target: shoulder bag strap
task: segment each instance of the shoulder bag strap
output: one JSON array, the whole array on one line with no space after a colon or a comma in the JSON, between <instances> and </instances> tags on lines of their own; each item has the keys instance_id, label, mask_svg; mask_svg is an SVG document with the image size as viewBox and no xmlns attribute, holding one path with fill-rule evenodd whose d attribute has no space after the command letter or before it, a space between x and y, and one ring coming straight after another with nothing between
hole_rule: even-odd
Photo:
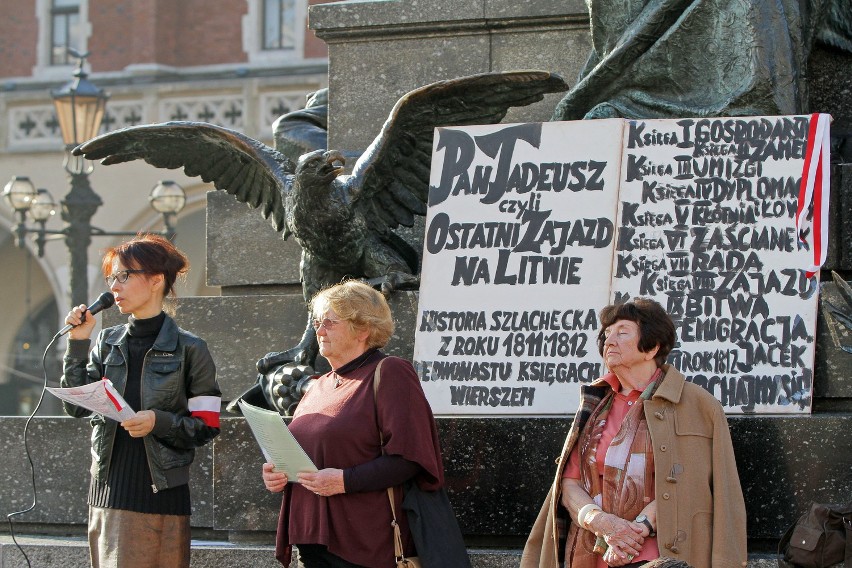
<instances>
[{"instance_id":1,"label":"shoulder bag strap","mask_svg":"<svg viewBox=\"0 0 852 568\"><path fill-rule=\"evenodd\" d=\"M381 427L378 418L378 390L381 378L381 368L386 358L382 358L379 362L374 372L373 386L374 402L376 409L376 423L380 439L380 448L383 456L384 454L384 442Z\"/></svg>"},{"instance_id":2,"label":"shoulder bag strap","mask_svg":"<svg viewBox=\"0 0 852 568\"><path fill-rule=\"evenodd\" d=\"M392 516L392 524L394 535L394 549L397 565L405 561L402 545L401 532L396 517L394 499L393 487L388 487L387 490ZM381 368L385 359L383 358L378 364L374 373L373 385L374 401L376 405L377 413L377 423L380 440L380 444L382 455L384 455L384 443L381 428L378 424L378 390L381 378Z\"/></svg>"}]
</instances>

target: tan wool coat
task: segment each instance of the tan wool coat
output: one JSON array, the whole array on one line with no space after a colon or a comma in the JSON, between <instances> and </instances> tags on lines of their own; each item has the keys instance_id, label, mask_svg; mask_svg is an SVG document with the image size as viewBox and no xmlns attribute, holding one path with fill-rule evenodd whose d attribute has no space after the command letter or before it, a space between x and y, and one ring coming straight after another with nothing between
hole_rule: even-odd
<instances>
[{"instance_id":1,"label":"tan wool coat","mask_svg":"<svg viewBox=\"0 0 852 568\"><path fill-rule=\"evenodd\" d=\"M746 512L728 425L721 404L703 388L688 382L679 371L665 364L663 381L652 397L642 404L653 444L655 465L655 488L657 507L657 537L661 555L685 561L696 568L739 568L746 565ZM557 465L554 481L530 534L522 555L521 568L561 568L565 559L559 556L560 541L564 541L571 520L566 509L560 504L563 468L588 416L587 408L594 406L608 386L600 380L582 389L583 402L570 429Z\"/></svg>"}]
</instances>

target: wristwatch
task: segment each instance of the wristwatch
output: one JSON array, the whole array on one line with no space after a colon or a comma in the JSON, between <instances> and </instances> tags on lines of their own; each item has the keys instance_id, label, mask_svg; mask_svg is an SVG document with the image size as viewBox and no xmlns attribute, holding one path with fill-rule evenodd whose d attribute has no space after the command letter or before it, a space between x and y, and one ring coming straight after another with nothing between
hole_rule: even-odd
<instances>
[{"instance_id":1,"label":"wristwatch","mask_svg":"<svg viewBox=\"0 0 852 568\"><path fill-rule=\"evenodd\" d=\"M641 514L636 517L635 522L644 524L648 528L649 532L649 537L653 537L656 536L656 532L650 521L646 515Z\"/></svg>"}]
</instances>

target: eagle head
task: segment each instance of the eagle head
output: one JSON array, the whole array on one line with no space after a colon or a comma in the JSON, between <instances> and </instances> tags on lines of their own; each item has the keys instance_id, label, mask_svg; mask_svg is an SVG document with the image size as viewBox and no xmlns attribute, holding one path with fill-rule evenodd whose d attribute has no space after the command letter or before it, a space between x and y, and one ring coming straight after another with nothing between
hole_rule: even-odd
<instances>
[{"instance_id":1,"label":"eagle head","mask_svg":"<svg viewBox=\"0 0 852 568\"><path fill-rule=\"evenodd\" d=\"M344 172L345 158L341 152L334 150L327 150L321 149L302 155L298 161L295 172L300 185L305 186L314 186L321 185L328 186L339 175Z\"/></svg>"}]
</instances>

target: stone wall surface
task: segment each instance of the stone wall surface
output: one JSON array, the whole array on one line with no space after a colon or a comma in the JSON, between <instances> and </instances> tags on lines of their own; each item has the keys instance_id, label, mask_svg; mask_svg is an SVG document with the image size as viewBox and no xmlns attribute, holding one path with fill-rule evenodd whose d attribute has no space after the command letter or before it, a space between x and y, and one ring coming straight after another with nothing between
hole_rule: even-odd
<instances>
[{"instance_id":1,"label":"stone wall surface","mask_svg":"<svg viewBox=\"0 0 852 568\"><path fill-rule=\"evenodd\" d=\"M238 286L283 285L300 286L299 267L301 249L292 237L286 241L259 212L239 202L232 196L222 191L209 191L207 195L207 284L211 286L234 287Z\"/></svg>"},{"instance_id":2,"label":"stone wall surface","mask_svg":"<svg viewBox=\"0 0 852 568\"><path fill-rule=\"evenodd\" d=\"M179 326L203 338L207 342L217 368L217 375L224 401L231 401L257 380L256 361L267 353L294 345L300 339L306 317L301 294L284 294L280 295L252 295L180 298L177 302L176 320ZM126 322L126 317L114 309L103 312L104 327Z\"/></svg>"},{"instance_id":3,"label":"stone wall surface","mask_svg":"<svg viewBox=\"0 0 852 568\"><path fill-rule=\"evenodd\" d=\"M37 417L28 425L26 438L35 472L36 494L36 507L30 512L14 517L14 521L20 523L43 523L47 525L85 525L87 517L87 495L90 478L89 469L91 461L90 427L87 419L78 419L63 416L59 417ZM24 432L27 417L0 417L0 452L4 457L0 475L0 509L4 515L29 508L33 502L32 471L25 451ZM191 518L193 527L213 527L213 445L208 445L197 450L190 476L193 513ZM44 529L52 533L49 526Z\"/></svg>"},{"instance_id":4,"label":"stone wall surface","mask_svg":"<svg viewBox=\"0 0 852 568\"><path fill-rule=\"evenodd\" d=\"M311 27L329 46L329 145L335 148L353 150L366 148L376 134L399 97L408 91L435 81L486 72L525 69L539 69L558 73L572 84L586 58L590 43L586 8L582 2L549 0L520 3L503 0L467 0L459 2L430 0L423 2L344 2L312 7L310 14ZM538 104L510 111L504 122L527 122L548 120L561 94L551 94Z\"/></svg>"}]
</instances>

